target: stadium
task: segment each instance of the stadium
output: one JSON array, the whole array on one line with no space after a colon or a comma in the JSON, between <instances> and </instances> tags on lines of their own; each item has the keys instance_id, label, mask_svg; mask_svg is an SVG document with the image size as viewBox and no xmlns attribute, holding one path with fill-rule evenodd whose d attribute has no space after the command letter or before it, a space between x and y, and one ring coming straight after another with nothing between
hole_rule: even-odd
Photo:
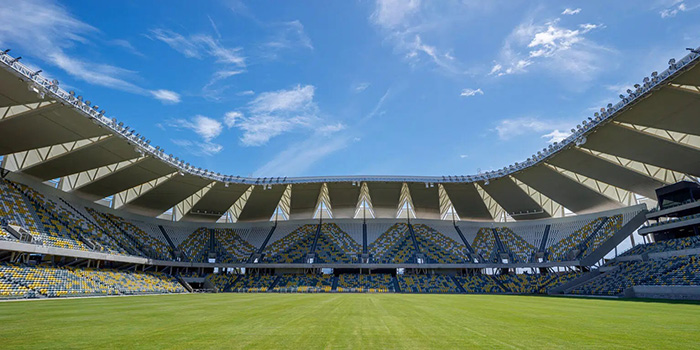
<instances>
[{"instance_id":1,"label":"stadium","mask_svg":"<svg viewBox=\"0 0 700 350\"><path fill-rule=\"evenodd\" d=\"M37 68L10 49L0 52L0 300L0 337L8 348L456 348L468 347L647 348L690 348L698 346L700 283L700 64L700 47L649 74L614 103L603 107L578 124L568 137L503 168L471 175L390 176L247 177L194 166L168 152L53 79L46 79Z\"/></svg>"}]
</instances>

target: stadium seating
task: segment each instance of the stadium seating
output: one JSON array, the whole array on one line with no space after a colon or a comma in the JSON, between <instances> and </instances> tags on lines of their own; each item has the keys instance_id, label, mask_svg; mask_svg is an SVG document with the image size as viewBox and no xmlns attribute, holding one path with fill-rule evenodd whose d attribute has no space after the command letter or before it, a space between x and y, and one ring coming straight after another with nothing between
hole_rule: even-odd
<instances>
[{"instance_id":1,"label":"stadium seating","mask_svg":"<svg viewBox=\"0 0 700 350\"><path fill-rule=\"evenodd\" d=\"M700 248L700 236L691 236L688 237L673 239L651 243L637 245L620 255L621 256L628 256L639 255L647 253L653 253L696 248Z\"/></svg>"},{"instance_id":2,"label":"stadium seating","mask_svg":"<svg viewBox=\"0 0 700 350\"><path fill-rule=\"evenodd\" d=\"M246 274L239 276L235 279L235 283L226 291L239 292L267 292L274 282L277 276L271 275L254 275Z\"/></svg>"},{"instance_id":3,"label":"stadium seating","mask_svg":"<svg viewBox=\"0 0 700 350\"><path fill-rule=\"evenodd\" d=\"M104 217L115 226L116 226L117 230L131 237L130 241L134 242L138 249L148 257L161 260L170 260L172 257L169 246L163 241L152 236L133 223L121 217L106 213L100 213Z\"/></svg>"},{"instance_id":4,"label":"stadium seating","mask_svg":"<svg viewBox=\"0 0 700 350\"><path fill-rule=\"evenodd\" d=\"M268 245L263 252L262 262L289 263L304 263L307 255L311 249L318 225L307 224L299 227L287 235L276 241L272 245Z\"/></svg>"},{"instance_id":5,"label":"stadium seating","mask_svg":"<svg viewBox=\"0 0 700 350\"><path fill-rule=\"evenodd\" d=\"M49 297L101 295L135 294L154 293L177 293L186 291L174 278L161 273L145 272L129 272L113 270L86 269L63 267L42 264L34 266L11 263L1 263L0 268L0 295L11 297L34 297L39 295Z\"/></svg>"},{"instance_id":6,"label":"stadium seating","mask_svg":"<svg viewBox=\"0 0 700 350\"><path fill-rule=\"evenodd\" d=\"M338 279L337 292L363 292L380 293L393 292L395 291L394 278L388 274L339 274Z\"/></svg>"},{"instance_id":7,"label":"stadium seating","mask_svg":"<svg viewBox=\"0 0 700 350\"><path fill-rule=\"evenodd\" d=\"M513 253L514 262L527 262L531 260L531 256L536 252L538 248L528 242L508 228L504 227L498 227L496 230L502 243L504 244L506 249Z\"/></svg>"},{"instance_id":8,"label":"stadium seating","mask_svg":"<svg viewBox=\"0 0 700 350\"><path fill-rule=\"evenodd\" d=\"M478 254L487 261L492 262L498 261L498 257L496 243L495 238L491 229L489 228L480 228L477 233L472 246L476 253Z\"/></svg>"},{"instance_id":9,"label":"stadium seating","mask_svg":"<svg viewBox=\"0 0 700 350\"><path fill-rule=\"evenodd\" d=\"M250 256L258 250L249 243L241 238L233 229L214 229L215 247L217 254L217 262L230 263L247 261Z\"/></svg>"},{"instance_id":10,"label":"stadium seating","mask_svg":"<svg viewBox=\"0 0 700 350\"><path fill-rule=\"evenodd\" d=\"M208 252L211 234L210 229L203 227L196 230L185 239L178 247L182 251L183 251L191 262L208 262Z\"/></svg>"},{"instance_id":11,"label":"stadium seating","mask_svg":"<svg viewBox=\"0 0 700 350\"><path fill-rule=\"evenodd\" d=\"M591 239L587 240L583 246L584 250L582 257L589 255L591 253L606 241L610 239L617 232L622 228L622 215L618 214L610 217L601 228L597 234Z\"/></svg>"},{"instance_id":12,"label":"stadium seating","mask_svg":"<svg viewBox=\"0 0 700 350\"><path fill-rule=\"evenodd\" d=\"M408 225L404 223L397 223L392 226L368 247L368 251L371 255L374 262L381 263L411 263L416 262L414 258L416 253L415 246L410 236Z\"/></svg>"},{"instance_id":13,"label":"stadium seating","mask_svg":"<svg viewBox=\"0 0 700 350\"><path fill-rule=\"evenodd\" d=\"M421 250L425 255L429 263L436 263L445 264L469 262L469 252L464 244L459 243L434 229L424 224L414 224L413 227L416 238Z\"/></svg>"},{"instance_id":14,"label":"stadium seating","mask_svg":"<svg viewBox=\"0 0 700 350\"><path fill-rule=\"evenodd\" d=\"M548 260L553 261L560 261L573 260L569 253L572 251L579 248L580 244L587 240L591 235L595 233L597 228L608 219L604 217L600 217L588 222L580 228L569 234L563 239L548 248Z\"/></svg>"},{"instance_id":15,"label":"stadium seating","mask_svg":"<svg viewBox=\"0 0 700 350\"><path fill-rule=\"evenodd\" d=\"M306 275L284 275L280 276L279 280L273 289L273 291L280 292L307 292L311 291L318 292L330 292L332 288L334 276L330 275L314 275L308 274Z\"/></svg>"},{"instance_id":16,"label":"stadium seating","mask_svg":"<svg viewBox=\"0 0 700 350\"><path fill-rule=\"evenodd\" d=\"M458 288L454 281L450 276L433 274L431 275L398 275L397 278L401 291L405 293L459 293Z\"/></svg>"},{"instance_id":17,"label":"stadium seating","mask_svg":"<svg viewBox=\"0 0 700 350\"><path fill-rule=\"evenodd\" d=\"M362 253L362 249L361 244L356 241L347 233L341 230L337 224L331 223L325 223L321 225L321 231L317 243L315 251L316 258L316 262L323 263L349 263L358 261L357 255Z\"/></svg>"},{"instance_id":18,"label":"stadium seating","mask_svg":"<svg viewBox=\"0 0 700 350\"><path fill-rule=\"evenodd\" d=\"M700 270L700 265L697 256L680 256L656 260L640 261L618 261L613 265L608 265L614 268L574 288L570 293L589 295L605 295L618 296L622 294L625 289L637 285L654 285L659 286L682 285L700 285L700 280L697 275Z\"/></svg>"}]
</instances>

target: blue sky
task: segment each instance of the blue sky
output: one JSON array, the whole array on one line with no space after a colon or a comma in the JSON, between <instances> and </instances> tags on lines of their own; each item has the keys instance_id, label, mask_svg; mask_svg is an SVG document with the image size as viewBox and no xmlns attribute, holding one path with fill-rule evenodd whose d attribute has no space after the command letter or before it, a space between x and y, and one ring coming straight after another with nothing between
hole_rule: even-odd
<instances>
[{"instance_id":1,"label":"blue sky","mask_svg":"<svg viewBox=\"0 0 700 350\"><path fill-rule=\"evenodd\" d=\"M232 175L255 176L350 175L461 175L496 169L524 159L562 136L575 125L652 71L664 69L669 58L685 56L685 48L700 46L700 1L451 1L389 0L367 1L222 1L196 2L0 0L0 45L60 81L63 88L75 90L167 151L197 166Z\"/></svg>"}]
</instances>

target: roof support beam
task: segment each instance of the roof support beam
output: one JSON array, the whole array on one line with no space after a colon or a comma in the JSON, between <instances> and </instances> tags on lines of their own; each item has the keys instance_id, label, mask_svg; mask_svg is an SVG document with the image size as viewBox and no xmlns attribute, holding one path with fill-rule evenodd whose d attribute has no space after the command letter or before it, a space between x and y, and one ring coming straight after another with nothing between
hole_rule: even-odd
<instances>
[{"instance_id":1,"label":"roof support beam","mask_svg":"<svg viewBox=\"0 0 700 350\"><path fill-rule=\"evenodd\" d=\"M366 182L362 182L360 190L360 194L358 197L358 201L356 207L354 218L357 219L361 218L365 219L368 217L375 218L375 216L371 199L368 186Z\"/></svg>"},{"instance_id":2,"label":"roof support beam","mask_svg":"<svg viewBox=\"0 0 700 350\"><path fill-rule=\"evenodd\" d=\"M508 218L510 217L504 209L483 189L481 185L477 183L473 183L477 191L482 199L488 210L493 220L497 222L501 222L510 221Z\"/></svg>"},{"instance_id":3,"label":"roof support beam","mask_svg":"<svg viewBox=\"0 0 700 350\"><path fill-rule=\"evenodd\" d=\"M628 206L637 204L635 195L634 193L592 178L552 165L548 163L544 163L544 165L564 175L596 192L622 204Z\"/></svg>"},{"instance_id":4,"label":"roof support beam","mask_svg":"<svg viewBox=\"0 0 700 350\"><path fill-rule=\"evenodd\" d=\"M22 171L45 162L65 155L83 148L91 146L111 138L113 135L105 135L49 146L39 148L10 154L6 155L3 160L3 167L11 171Z\"/></svg>"},{"instance_id":5,"label":"roof support beam","mask_svg":"<svg viewBox=\"0 0 700 350\"><path fill-rule=\"evenodd\" d=\"M67 192L76 190L102 178L139 163L148 157L142 156L140 157L131 159L92 169L62 177L58 187L62 190Z\"/></svg>"},{"instance_id":6,"label":"roof support beam","mask_svg":"<svg viewBox=\"0 0 700 350\"><path fill-rule=\"evenodd\" d=\"M22 105L16 105L0 107L0 122L8 120L14 118L33 115L39 113L51 110L62 105L54 100L44 101Z\"/></svg>"},{"instance_id":7,"label":"roof support beam","mask_svg":"<svg viewBox=\"0 0 700 350\"><path fill-rule=\"evenodd\" d=\"M271 221L289 220L290 215L291 199L292 185L288 184L285 189L271 218Z\"/></svg>"},{"instance_id":8,"label":"roof support beam","mask_svg":"<svg viewBox=\"0 0 700 350\"><path fill-rule=\"evenodd\" d=\"M416 218L414 207L408 184L404 182L401 189L397 211L396 218L400 218L404 217L411 218Z\"/></svg>"},{"instance_id":9,"label":"roof support beam","mask_svg":"<svg viewBox=\"0 0 700 350\"><path fill-rule=\"evenodd\" d=\"M565 210L567 210L565 207L553 200L531 187L514 177L509 176L514 183L519 187L531 198L541 207L552 217L564 217Z\"/></svg>"},{"instance_id":10,"label":"roof support beam","mask_svg":"<svg viewBox=\"0 0 700 350\"><path fill-rule=\"evenodd\" d=\"M193 194L174 206L173 209L173 215L172 217L173 221L179 221L201 200L203 196L210 191L216 183L216 181L213 181Z\"/></svg>"},{"instance_id":11,"label":"roof support beam","mask_svg":"<svg viewBox=\"0 0 700 350\"><path fill-rule=\"evenodd\" d=\"M674 142L687 147L700 151L700 136L696 135L661 129L627 123L617 122L613 123L626 127L645 134L655 136L659 138Z\"/></svg>"},{"instance_id":12,"label":"roof support beam","mask_svg":"<svg viewBox=\"0 0 700 350\"><path fill-rule=\"evenodd\" d=\"M255 186L251 185L234 203L226 212L225 217L225 223L236 223L248 200Z\"/></svg>"},{"instance_id":13,"label":"roof support beam","mask_svg":"<svg viewBox=\"0 0 700 350\"><path fill-rule=\"evenodd\" d=\"M321 187L319 193L313 217L314 219L326 217L325 218L333 218L328 188L326 183L324 182Z\"/></svg>"},{"instance_id":14,"label":"roof support beam","mask_svg":"<svg viewBox=\"0 0 700 350\"><path fill-rule=\"evenodd\" d=\"M631 170L667 184L672 184L681 181L689 181L696 182L695 178L684 173L637 161L631 160L621 157L584 148L579 148L581 151L586 152L594 156Z\"/></svg>"},{"instance_id":15,"label":"roof support beam","mask_svg":"<svg viewBox=\"0 0 700 350\"><path fill-rule=\"evenodd\" d=\"M459 221L460 219L447 193L442 184L438 184L439 206L440 214L440 219L445 220Z\"/></svg>"},{"instance_id":16,"label":"roof support beam","mask_svg":"<svg viewBox=\"0 0 700 350\"><path fill-rule=\"evenodd\" d=\"M122 207L132 201L156 187L164 183L173 177L178 173L174 172L158 178L147 182L129 189L125 190L114 195L112 203L113 209L118 209Z\"/></svg>"}]
</instances>

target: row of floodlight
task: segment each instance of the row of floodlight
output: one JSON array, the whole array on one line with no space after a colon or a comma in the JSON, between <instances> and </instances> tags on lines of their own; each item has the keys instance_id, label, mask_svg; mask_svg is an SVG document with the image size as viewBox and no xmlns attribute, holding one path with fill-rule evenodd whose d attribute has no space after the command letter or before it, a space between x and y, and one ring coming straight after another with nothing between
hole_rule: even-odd
<instances>
[{"instance_id":1,"label":"row of floodlight","mask_svg":"<svg viewBox=\"0 0 700 350\"><path fill-rule=\"evenodd\" d=\"M56 79L51 81L40 76L41 70L32 71L27 67L20 63L21 56L14 58L9 55L10 48L0 52L0 60L20 73L28 77L32 82L29 86L29 90L36 92L42 100L49 92L87 114L90 118L108 128L137 146L136 151L143 155L149 154L177 168L183 177L186 173L224 182L227 187L229 183L266 184L264 189L269 189L273 183L282 184L286 183L287 177L266 177L253 179L227 175L196 167L170 154L166 154L164 149L159 146L150 146L150 141L114 118L109 119L104 116L105 110L99 110L99 105L92 105L90 101L84 101L82 96L75 96L75 92L71 91L67 93L59 88L59 83ZM690 53L678 62L673 58L668 61L669 68L660 74L656 71L651 73L650 77L645 77L641 84L634 84L635 90L627 89L627 95L619 95L621 101L614 105L610 103L605 107L573 128L570 135L562 141L553 143L534 154L522 163L517 162L501 169L473 175L442 176L437 182L468 182L483 181L488 184L489 180L509 175L536 164L573 143L578 147L586 143L586 135L591 129L608 120L617 112L626 107L640 96L648 92L660 83L695 59L700 57L700 50L687 48ZM433 182L425 182L426 188L435 186ZM353 186L359 186L360 181L352 181Z\"/></svg>"}]
</instances>

